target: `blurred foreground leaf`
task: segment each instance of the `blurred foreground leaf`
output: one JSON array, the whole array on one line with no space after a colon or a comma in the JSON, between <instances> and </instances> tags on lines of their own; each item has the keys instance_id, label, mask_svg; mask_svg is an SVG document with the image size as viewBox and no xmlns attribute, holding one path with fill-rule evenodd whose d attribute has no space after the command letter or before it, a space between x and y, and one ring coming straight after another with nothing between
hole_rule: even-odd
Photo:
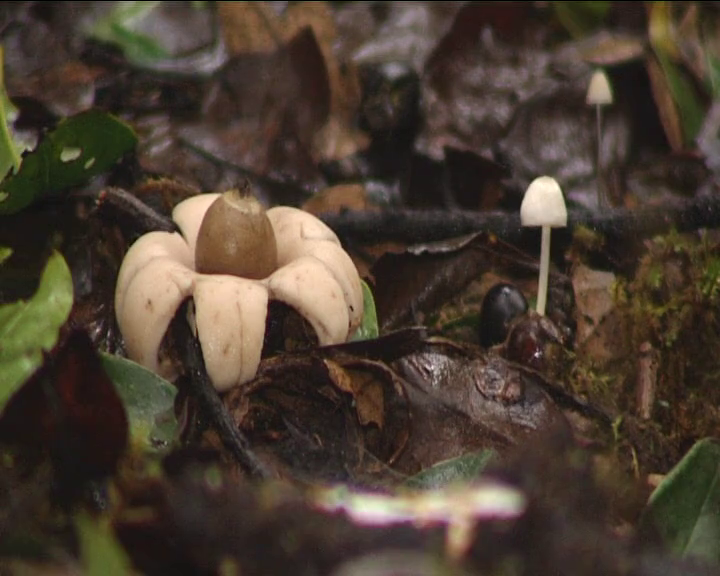
<instances>
[{"instance_id":1,"label":"blurred foreground leaf","mask_svg":"<svg viewBox=\"0 0 720 576\"><path fill-rule=\"evenodd\" d=\"M663 70L666 81L674 102L677 106L686 145L692 143L699 131L705 115L705 111L698 94L687 73L670 59L667 55L657 52L658 60Z\"/></svg>"},{"instance_id":2,"label":"blurred foreground leaf","mask_svg":"<svg viewBox=\"0 0 720 576\"><path fill-rule=\"evenodd\" d=\"M714 439L704 439L695 444L685 456L670 472L652 495L641 519L641 526L653 530L660 535L667 547L679 557L696 557L715 563L720 563L720 443Z\"/></svg>"},{"instance_id":3,"label":"blurred foreground leaf","mask_svg":"<svg viewBox=\"0 0 720 576\"><path fill-rule=\"evenodd\" d=\"M672 2L653 2L651 5L649 23L649 38L664 77L664 86L655 80L654 93L656 104L660 110L661 118L665 115L664 127L671 143L675 140L668 132L668 115L677 116L682 128L683 143L686 147L692 142L700 129L705 115L704 106L687 70L678 63L681 53L678 43L680 39L673 18ZM666 99L658 93L661 89L669 92L676 109L672 111L672 105L665 105Z\"/></svg>"},{"instance_id":4,"label":"blurred foreground leaf","mask_svg":"<svg viewBox=\"0 0 720 576\"><path fill-rule=\"evenodd\" d=\"M45 267L36 293L27 301L18 301L0 306L0 409L4 406L8 399L43 362L43 352L48 351L56 344L60 328L68 318L73 303L73 288L71 274L61 253L54 252Z\"/></svg>"},{"instance_id":5,"label":"blurred foreground leaf","mask_svg":"<svg viewBox=\"0 0 720 576\"><path fill-rule=\"evenodd\" d=\"M122 121L107 113L95 110L90 110L65 119L39 143L36 149L23 158L19 172L7 179L0 187L0 214L16 213L42 197L87 182L93 177L106 171L124 155L135 147L137 139L132 129Z\"/></svg>"},{"instance_id":6,"label":"blurred foreground leaf","mask_svg":"<svg viewBox=\"0 0 720 576\"><path fill-rule=\"evenodd\" d=\"M13 252L12 248L4 246L0 246L0 265L11 256Z\"/></svg>"},{"instance_id":7,"label":"blurred foreground leaf","mask_svg":"<svg viewBox=\"0 0 720 576\"><path fill-rule=\"evenodd\" d=\"M167 447L174 439L178 424L173 409L174 401L177 390L168 382L145 368L130 360L105 353L101 353L103 368L111 379L124 405L128 417L131 441L134 445L153 450L160 450Z\"/></svg>"},{"instance_id":8,"label":"blurred foreground leaf","mask_svg":"<svg viewBox=\"0 0 720 576\"><path fill-rule=\"evenodd\" d=\"M161 4L157 1L146 2L134 1L117 2L110 13L105 17L97 21L89 31L89 35L97 39L114 45L120 48L129 62L137 64L143 64L172 56L152 37L137 31L137 25Z\"/></svg>"},{"instance_id":9,"label":"blurred foreground leaf","mask_svg":"<svg viewBox=\"0 0 720 576\"><path fill-rule=\"evenodd\" d=\"M610 7L611 2L607 1L573 2L567 1L554 1L552 4L558 19L562 24L574 38L581 38L591 31L601 25Z\"/></svg>"},{"instance_id":10,"label":"blurred foreground leaf","mask_svg":"<svg viewBox=\"0 0 720 576\"><path fill-rule=\"evenodd\" d=\"M102 517L94 518L82 511L75 518L75 524L80 548L80 552L85 576L123 576L131 573L131 563L126 553L116 538L108 521Z\"/></svg>"}]
</instances>

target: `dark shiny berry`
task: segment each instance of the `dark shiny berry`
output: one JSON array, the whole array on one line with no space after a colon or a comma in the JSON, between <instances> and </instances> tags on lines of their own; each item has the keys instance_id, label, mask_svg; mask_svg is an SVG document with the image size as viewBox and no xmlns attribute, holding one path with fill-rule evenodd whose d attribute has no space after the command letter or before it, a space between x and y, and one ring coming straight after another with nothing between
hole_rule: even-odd
<instances>
[{"instance_id":1,"label":"dark shiny berry","mask_svg":"<svg viewBox=\"0 0 720 576\"><path fill-rule=\"evenodd\" d=\"M506 283L499 283L492 287L486 294L483 301L480 316L479 335L481 346L488 347L504 342L506 338L511 324L515 318L526 313L528 308L527 302L524 296L516 286Z\"/></svg>"}]
</instances>

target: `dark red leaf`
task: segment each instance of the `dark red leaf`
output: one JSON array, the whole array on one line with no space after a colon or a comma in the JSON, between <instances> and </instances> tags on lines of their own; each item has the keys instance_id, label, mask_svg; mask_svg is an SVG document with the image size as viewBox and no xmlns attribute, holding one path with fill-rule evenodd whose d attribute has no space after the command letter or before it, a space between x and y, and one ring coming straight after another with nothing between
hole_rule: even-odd
<instances>
[{"instance_id":1,"label":"dark red leaf","mask_svg":"<svg viewBox=\"0 0 720 576\"><path fill-rule=\"evenodd\" d=\"M26 450L49 453L59 477L68 480L81 481L96 478L112 473L127 445L128 425L125 410L112 382L102 368L99 357L85 331L73 331L46 359L45 363L9 401L0 420L0 441L19 446Z\"/></svg>"}]
</instances>

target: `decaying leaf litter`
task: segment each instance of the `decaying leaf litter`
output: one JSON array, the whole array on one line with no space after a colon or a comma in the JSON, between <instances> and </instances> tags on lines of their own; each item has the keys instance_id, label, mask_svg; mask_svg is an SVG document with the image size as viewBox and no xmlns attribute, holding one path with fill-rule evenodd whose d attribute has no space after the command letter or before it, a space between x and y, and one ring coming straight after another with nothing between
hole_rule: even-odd
<instances>
[{"instance_id":1,"label":"decaying leaf litter","mask_svg":"<svg viewBox=\"0 0 720 576\"><path fill-rule=\"evenodd\" d=\"M302 565L309 574L386 573L400 566L409 573L624 573L714 573L720 550L717 541L718 410L717 359L718 239L717 235L718 91L717 9L708 3L361 3L235 3L143 3L43 5L23 2L3 8L3 166L9 170L0 193L2 264L0 271L0 342L3 460L0 547L6 569L141 571L283 573ZM303 205L333 227L369 285L365 338L319 349L308 326L290 307L270 302L259 374L246 386L219 397L210 384L183 305L161 350L182 372L174 386L126 359L112 304L116 274L128 246L146 231L176 229L169 212L182 198L237 187L247 181L264 204ZM547 316L534 315L540 235L519 226L518 207L529 181L545 173L559 180L568 203L568 228L554 235ZM588 81L598 67L610 78L614 102L603 109L602 135L596 134L596 110L585 103ZM507 304L485 305L484 296L502 281L526 300L514 322L492 316ZM499 321L502 339L487 341Z\"/></svg>"}]
</instances>

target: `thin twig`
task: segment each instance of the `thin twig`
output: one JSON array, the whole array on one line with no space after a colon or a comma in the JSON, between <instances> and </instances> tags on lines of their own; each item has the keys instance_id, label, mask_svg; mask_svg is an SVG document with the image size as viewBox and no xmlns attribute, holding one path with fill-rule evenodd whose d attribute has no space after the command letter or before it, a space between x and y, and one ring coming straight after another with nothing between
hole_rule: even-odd
<instances>
[{"instance_id":1,"label":"thin twig","mask_svg":"<svg viewBox=\"0 0 720 576\"><path fill-rule=\"evenodd\" d=\"M87 198L94 200L96 207L100 210L106 210L112 213L115 218L125 218L131 223L134 230L141 233L153 231L178 232L179 228L171 218L160 213L155 210L133 194L119 187L106 187L99 191L92 189L84 189L71 195L74 198Z\"/></svg>"}]
</instances>

